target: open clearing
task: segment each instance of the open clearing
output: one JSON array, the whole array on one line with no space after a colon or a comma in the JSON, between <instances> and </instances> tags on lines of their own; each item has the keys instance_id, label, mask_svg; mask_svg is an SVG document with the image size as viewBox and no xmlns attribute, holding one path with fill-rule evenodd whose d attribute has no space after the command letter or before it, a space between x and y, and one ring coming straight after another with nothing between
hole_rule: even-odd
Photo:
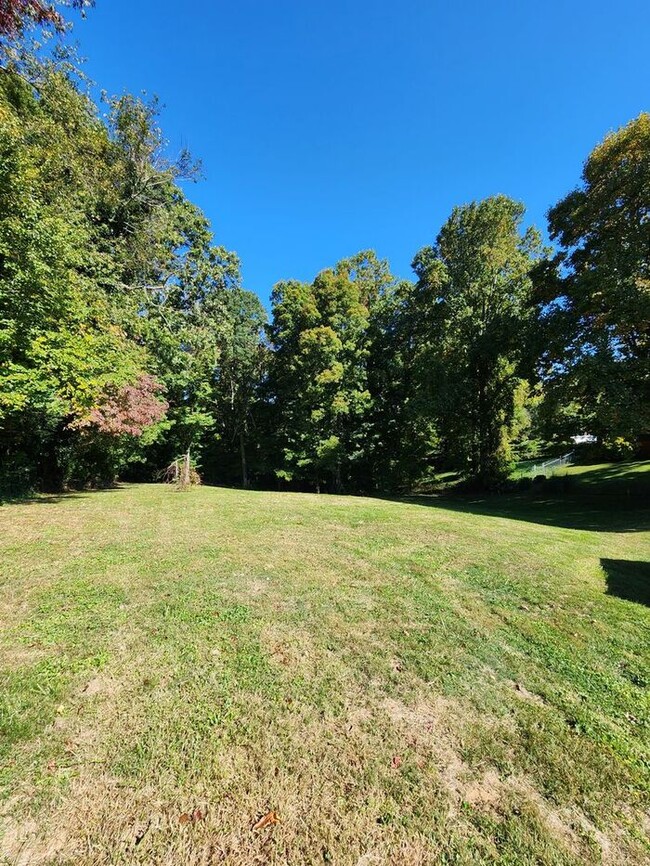
<instances>
[{"instance_id":1,"label":"open clearing","mask_svg":"<svg viewBox=\"0 0 650 866\"><path fill-rule=\"evenodd\" d=\"M541 501L534 498L384 500L200 488L183 495L161 486L141 486L43 499L0 507L0 853L6 864L352 864L650 864L647 812L650 757L650 511L633 505L622 489L611 499Z\"/></svg>"}]
</instances>

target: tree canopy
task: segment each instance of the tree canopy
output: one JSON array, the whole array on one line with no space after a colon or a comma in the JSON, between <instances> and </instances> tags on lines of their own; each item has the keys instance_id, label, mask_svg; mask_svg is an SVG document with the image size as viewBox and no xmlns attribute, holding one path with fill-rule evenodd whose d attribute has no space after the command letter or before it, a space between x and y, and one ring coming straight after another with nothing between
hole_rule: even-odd
<instances>
[{"instance_id":1,"label":"tree canopy","mask_svg":"<svg viewBox=\"0 0 650 866\"><path fill-rule=\"evenodd\" d=\"M541 351L542 372L548 384L549 397L559 407L573 402L576 421L582 428L607 440L631 440L650 426L650 114L642 114L623 128L609 135L591 153L584 166L581 184L549 211L549 233L559 248L555 256L537 270L536 291L540 317L545 329L546 342Z\"/></svg>"},{"instance_id":2,"label":"tree canopy","mask_svg":"<svg viewBox=\"0 0 650 866\"><path fill-rule=\"evenodd\" d=\"M522 385L522 370L531 323L530 306L531 287L530 270L542 251L539 235L534 229L520 230L525 207L501 195L454 209L432 247L426 247L417 254L413 264L419 283L414 297L421 336L420 388L429 392L430 406L446 453L478 480L488 484L509 472L511 459L510 441L513 437L517 394Z\"/></svg>"},{"instance_id":3,"label":"tree canopy","mask_svg":"<svg viewBox=\"0 0 650 866\"><path fill-rule=\"evenodd\" d=\"M387 263L369 249L332 264L307 282L284 279L272 289L270 319L257 295L243 288L238 255L215 242L208 220L187 195L182 181L200 178L200 167L187 152L171 155L160 126L158 103L125 94L97 107L68 58L34 54L24 41L21 54L8 53L0 75L0 485L4 491L108 483L118 476L153 479L181 453L192 453L206 481L334 491L371 491L425 487L433 473L449 469L475 485L502 485L517 458L569 448L576 433L591 433L604 453L629 454L650 427L650 115L643 114L606 138L588 156L579 186L549 210L550 249L534 227L526 226L524 205L501 194L454 208L432 242L413 257L414 280L396 279ZM0 2L0 36L20 46L25 27L64 27L61 9L88 3L55 4Z\"/></svg>"}]
</instances>

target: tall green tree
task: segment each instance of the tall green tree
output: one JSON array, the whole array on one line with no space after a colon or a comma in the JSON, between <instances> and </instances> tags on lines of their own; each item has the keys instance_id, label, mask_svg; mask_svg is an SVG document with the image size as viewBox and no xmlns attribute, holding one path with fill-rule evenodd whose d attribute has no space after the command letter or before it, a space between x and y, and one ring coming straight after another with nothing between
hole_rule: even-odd
<instances>
[{"instance_id":1,"label":"tall green tree","mask_svg":"<svg viewBox=\"0 0 650 866\"><path fill-rule=\"evenodd\" d=\"M433 246L424 248L415 257L413 267L419 280L413 297L418 318L420 375L418 386L421 402L428 402L445 452L455 465L482 484L491 485L508 472L511 457L510 446L530 322L531 282L529 272L541 253L540 237L535 229L521 230L525 207L504 196L497 196L454 209Z\"/></svg>"},{"instance_id":2,"label":"tall green tree","mask_svg":"<svg viewBox=\"0 0 650 866\"><path fill-rule=\"evenodd\" d=\"M112 195L111 170L112 144L93 107L64 74L45 68L38 93L18 76L8 72L0 78L0 420L0 443L5 471L40 475L47 486L58 486L64 479L63 456L70 453L82 435L75 425L105 400L107 390L136 383L146 369L146 352L129 338L121 322L112 315L112 302L106 287L113 281L117 261L103 242L105 221L99 215Z\"/></svg>"},{"instance_id":3,"label":"tall green tree","mask_svg":"<svg viewBox=\"0 0 650 866\"><path fill-rule=\"evenodd\" d=\"M363 253L317 275L312 285L294 282L279 283L272 292L273 316L270 333L272 351L270 372L272 399L277 409L277 449L284 457L276 472L280 478L306 482L320 490L325 483L328 489L340 491L348 485L363 457L371 397L368 387L369 323L370 309L386 277L386 266L370 253Z\"/></svg>"},{"instance_id":4,"label":"tall green tree","mask_svg":"<svg viewBox=\"0 0 650 866\"><path fill-rule=\"evenodd\" d=\"M619 438L633 442L638 433L650 429L650 114L645 113L610 135L591 152L584 166L581 184L549 211L549 232L560 248L553 260L536 271L536 299L545 344L541 347L541 368L549 400L556 406L558 419L567 416L568 406L573 422L567 432L589 432L610 443Z\"/></svg>"},{"instance_id":5,"label":"tall green tree","mask_svg":"<svg viewBox=\"0 0 650 866\"><path fill-rule=\"evenodd\" d=\"M263 337L266 320L266 312L256 295L236 286L224 294L224 325L221 329L219 344L219 360L213 380L213 398L216 416L217 440L216 450L223 462L227 462L227 455L233 453L233 445L238 453L241 485L246 489L250 484L249 466L249 444L252 437L259 439L261 431L255 428L258 404L261 398L261 388L266 369L267 351Z\"/></svg>"},{"instance_id":6,"label":"tall green tree","mask_svg":"<svg viewBox=\"0 0 650 866\"><path fill-rule=\"evenodd\" d=\"M235 255L214 244L206 218L182 193L177 180L197 173L187 153L169 161L154 105L125 95L112 103L108 126L66 71L49 62L39 68L38 89L11 71L0 78L0 319L0 444L4 467L13 466L53 488L71 480L109 480L126 461L141 456L145 443L151 470L201 441L215 426L215 386L220 355L232 317L229 293L239 291L239 262ZM127 407L121 424L92 423L105 417L101 408ZM132 414L149 421L135 436ZM155 408L155 402L169 409L165 420ZM138 395L147 412L130 405Z\"/></svg>"},{"instance_id":7,"label":"tall green tree","mask_svg":"<svg viewBox=\"0 0 650 866\"><path fill-rule=\"evenodd\" d=\"M368 365L368 379L372 400L370 431L367 444L369 475L373 489L409 489L426 475L437 454L439 444L429 388L424 386L421 368L423 353L429 333L422 315L424 307L419 295L419 286L406 280L392 282L380 296L371 311L369 332L370 350Z\"/></svg>"}]
</instances>

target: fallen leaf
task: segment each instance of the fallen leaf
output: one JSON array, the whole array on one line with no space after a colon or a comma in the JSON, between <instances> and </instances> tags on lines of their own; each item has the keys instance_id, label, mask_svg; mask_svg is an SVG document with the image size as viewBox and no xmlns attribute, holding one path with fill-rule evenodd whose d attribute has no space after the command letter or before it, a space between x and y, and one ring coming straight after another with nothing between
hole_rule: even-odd
<instances>
[{"instance_id":1,"label":"fallen leaf","mask_svg":"<svg viewBox=\"0 0 650 866\"><path fill-rule=\"evenodd\" d=\"M402 758L400 755L396 755L392 757L391 765L394 769L398 769L402 764Z\"/></svg>"},{"instance_id":2,"label":"fallen leaf","mask_svg":"<svg viewBox=\"0 0 650 866\"><path fill-rule=\"evenodd\" d=\"M197 807L192 814L192 820L196 822L196 821L200 821L204 819L206 814L205 812L198 808Z\"/></svg>"},{"instance_id":3,"label":"fallen leaf","mask_svg":"<svg viewBox=\"0 0 650 866\"><path fill-rule=\"evenodd\" d=\"M190 815L187 813L182 813L179 818L179 822L182 826L183 825L190 823L192 819Z\"/></svg>"},{"instance_id":4,"label":"fallen leaf","mask_svg":"<svg viewBox=\"0 0 650 866\"><path fill-rule=\"evenodd\" d=\"M270 825L278 823L279 819L275 811L270 811L256 822L253 827L253 831L258 831Z\"/></svg>"}]
</instances>

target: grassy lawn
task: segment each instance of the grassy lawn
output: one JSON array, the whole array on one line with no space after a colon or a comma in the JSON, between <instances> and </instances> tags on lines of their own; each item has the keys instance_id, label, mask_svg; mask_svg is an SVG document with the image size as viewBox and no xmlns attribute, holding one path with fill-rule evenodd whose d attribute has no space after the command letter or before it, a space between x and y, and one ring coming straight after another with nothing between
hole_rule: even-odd
<instances>
[{"instance_id":1,"label":"grassy lawn","mask_svg":"<svg viewBox=\"0 0 650 866\"><path fill-rule=\"evenodd\" d=\"M579 465L564 465L545 470L541 468L540 462L530 460L520 462L512 476L517 477L523 477L533 475L538 471L548 477L571 477L583 488L592 490L598 493L636 491L641 490L646 493L650 494L650 461L628 461L616 463L610 463Z\"/></svg>"},{"instance_id":2,"label":"grassy lawn","mask_svg":"<svg viewBox=\"0 0 650 866\"><path fill-rule=\"evenodd\" d=\"M391 500L198 489L183 495L161 486L139 485L0 507L0 862L8 864L351 864L650 864L646 807L650 790L650 512L623 495L594 501L516 497Z\"/></svg>"},{"instance_id":3,"label":"grassy lawn","mask_svg":"<svg viewBox=\"0 0 650 866\"><path fill-rule=\"evenodd\" d=\"M629 462L589 465L582 465L568 466L558 470L558 474L565 474L576 479L581 486L601 492L615 491L619 492L632 491L642 491L650 495L650 461Z\"/></svg>"}]
</instances>

